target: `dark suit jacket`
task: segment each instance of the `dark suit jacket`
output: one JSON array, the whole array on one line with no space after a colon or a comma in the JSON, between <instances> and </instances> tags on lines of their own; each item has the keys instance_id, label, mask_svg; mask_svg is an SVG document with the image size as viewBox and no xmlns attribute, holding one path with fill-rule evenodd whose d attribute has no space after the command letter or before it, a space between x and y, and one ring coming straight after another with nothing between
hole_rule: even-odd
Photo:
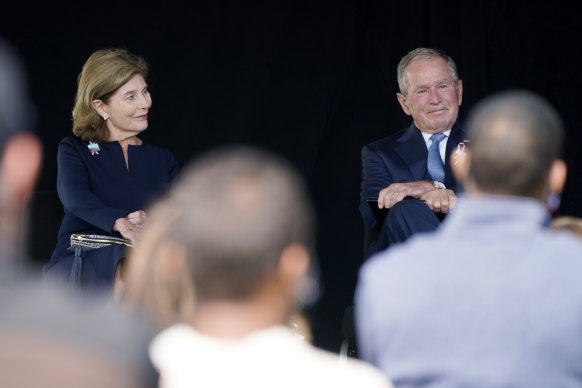
<instances>
[{"instance_id":1,"label":"dark suit jacket","mask_svg":"<svg viewBox=\"0 0 582 388\"><path fill-rule=\"evenodd\" d=\"M362 177L360 211L367 227L371 229L380 229L382 225L376 225L376 221L367 202L368 197L377 199L380 190L394 183L430 180L427 169L428 149L420 131L413 123L410 127L404 129L392 135L373 142L362 148ZM458 119L451 130L447 144L445 163L445 187L456 191L457 185L450 168L450 154L463 140L464 132Z\"/></svg>"}]
</instances>

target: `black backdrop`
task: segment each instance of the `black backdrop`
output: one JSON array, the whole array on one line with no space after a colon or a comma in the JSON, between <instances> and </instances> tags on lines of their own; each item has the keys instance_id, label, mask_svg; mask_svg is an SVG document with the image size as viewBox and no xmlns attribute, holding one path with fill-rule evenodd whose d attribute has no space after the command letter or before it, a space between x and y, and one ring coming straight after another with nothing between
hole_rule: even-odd
<instances>
[{"instance_id":1,"label":"black backdrop","mask_svg":"<svg viewBox=\"0 0 582 388\"><path fill-rule=\"evenodd\" d=\"M579 97L582 84L579 18L566 2L514 1L363 1L271 0L257 1L197 0L180 2L145 0L141 2L78 2L71 4L13 4L0 14L0 34L9 39L23 56L30 78L30 87L38 112L37 127L45 148L45 161L38 189L55 189L57 141L71 132L70 117L77 75L92 50L108 46L122 46L145 57L151 64L150 86L154 102L144 139L169 147L182 165L204 151L221 144L237 142L265 147L285 155L305 176L314 199L319 217L318 254L324 288L322 297L310 313L316 345L336 351L340 348L342 311L350 303L363 253L363 225L358 212L360 173L360 148L365 144L410 124L396 102L395 68L400 57L415 46L443 48L456 60L465 91L461 115L465 115L478 99L492 92L509 88L525 88L546 96L563 116L569 133L565 157L570 169L560 212L582 216L580 200L582 157L577 149L581 142Z\"/></svg>"}]
</instances>

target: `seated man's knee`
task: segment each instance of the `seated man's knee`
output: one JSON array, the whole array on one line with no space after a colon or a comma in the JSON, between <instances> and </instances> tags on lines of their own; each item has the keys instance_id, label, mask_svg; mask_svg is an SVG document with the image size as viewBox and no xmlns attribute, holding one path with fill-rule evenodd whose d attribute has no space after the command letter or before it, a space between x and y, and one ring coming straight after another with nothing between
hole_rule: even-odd
<instances>
[{"instance_id":1,"label":"seated man's knee","mask_svg":"<svg viewBox=\"0 0 582 388\"><path fill-rule=\"evenodd\" d=\"M390 244L404 241L415 233L429 231L436 229L440 223L436 215L424 202L414 199L402 201L394 205L390 210L387 215L383 225L382 232L387 243Z\"/></svg>"},{"instance_id":2,"label":"seated man's knee","mask_svg":"<svg viewBox=\"0 0 582 388\"><path fill-rule=\"evenodd\" d=\"M422 201L415 199L408 199L399 202L392 206L389 211L384 222L385 225L396 222L401 222L411 217L417 217L428 211L432 213L432 211Z\"/></svg>"}]
</instances>

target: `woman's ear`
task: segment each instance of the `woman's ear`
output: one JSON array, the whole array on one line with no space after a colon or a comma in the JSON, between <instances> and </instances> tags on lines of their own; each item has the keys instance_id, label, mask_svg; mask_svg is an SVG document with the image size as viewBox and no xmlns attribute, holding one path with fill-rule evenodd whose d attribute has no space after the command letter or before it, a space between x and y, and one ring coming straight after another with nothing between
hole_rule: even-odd
<instances>
[{"instance_id":1,"label":"woman's ear","mask_svg":"<svg viewBox=\"0 0 582 388\"><path fill-rule=\"evenodd\" d=\"M104 105L105 105L102 100L93 100L92 102L92 106L95 111L105 120L109 119L108 118L108 116L106 112L105 113Z\"/></svg>"}]
</instances>

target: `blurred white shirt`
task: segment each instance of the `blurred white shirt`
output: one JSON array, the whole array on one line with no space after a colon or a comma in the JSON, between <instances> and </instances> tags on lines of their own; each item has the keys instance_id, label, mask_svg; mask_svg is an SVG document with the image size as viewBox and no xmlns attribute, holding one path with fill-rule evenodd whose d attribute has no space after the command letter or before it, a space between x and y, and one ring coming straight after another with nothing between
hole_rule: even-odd
<instances>
[{"instance_id":1,"label":"blurred white shirt","mask_svg":"<svg viewBox=\"0 0 582 388\"><path fill-rule=\"evenodd\" d=\"M386 388L393 386L377 369L362 361L351 359L341 365L339 355L316 348L307 342L302 340L290 328L279 326L255 332L240 340L235 341L218 339L199 334L194 328L184 324L177 324L160 333L153 341L150 347L150 358L160 374L160 387L164 388L199 387L249 387L258 388L287 387L291 388L326 387L371 387Z\"/></svg>"}]
</instances>

